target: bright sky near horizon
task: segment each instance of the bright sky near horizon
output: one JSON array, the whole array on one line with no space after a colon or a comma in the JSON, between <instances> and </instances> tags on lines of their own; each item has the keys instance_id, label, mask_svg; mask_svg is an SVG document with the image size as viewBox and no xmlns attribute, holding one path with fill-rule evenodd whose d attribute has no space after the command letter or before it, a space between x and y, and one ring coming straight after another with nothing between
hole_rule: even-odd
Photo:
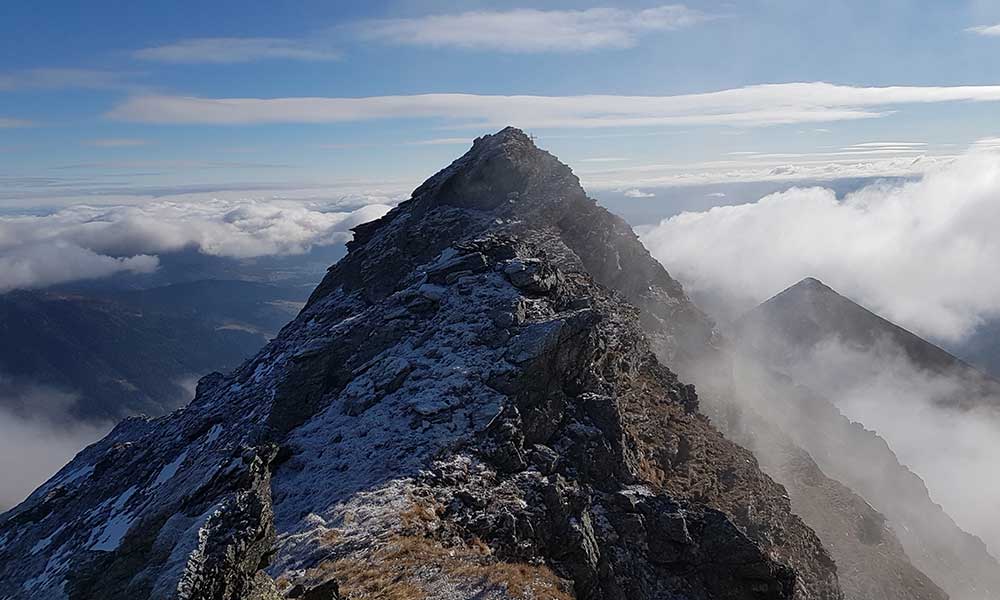
<instances>
[{"instance_id":1,"label":"bright sky near horizon","mask_svg":"<svg viewBox=\"0 0 1000 600\"><path fill-rule=\"evenodd\" d=\"M247 190L324 190L391 196L406 191L462 152L473 137L512 124L527 130L574 169L592 190L722 181L903 174L1000 135L1000 4L992 0L751 0L744 2L509 2L413 0L338 2L308 0L297 2L7 2L0 31L0 209L30 209L82 201L114 203L183 192L240 194Z\"/></svg>"}]
</instances>

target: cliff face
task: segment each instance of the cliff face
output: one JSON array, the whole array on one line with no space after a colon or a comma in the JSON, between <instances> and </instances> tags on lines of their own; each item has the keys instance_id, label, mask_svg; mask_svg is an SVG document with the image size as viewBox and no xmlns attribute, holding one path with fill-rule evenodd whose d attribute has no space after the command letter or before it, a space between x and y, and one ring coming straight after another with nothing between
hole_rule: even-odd
<instances>
[{"instance_id":1,"label":"cliff face","mask_svg":"<svg viewBox=\"0 0 1000 600\"><path fill-rule=\"evenodd\" d=\"M656 359L649 340L667 362L690 362L715 344L713 329L622 221L594 205L570 170L515 129L478 139L469 153L430 179L388 215L358 229L348 255L331 270L300 315L256 357L229 376L206 376L190 406L163 418L126 420L8 514L0 522L0 597L9 598L470 598L841 598L835 565L812 530L793 514L784 489L762 473L751 453L724 439L700 413L695 392Z\"/></svg>"}]
</instances>

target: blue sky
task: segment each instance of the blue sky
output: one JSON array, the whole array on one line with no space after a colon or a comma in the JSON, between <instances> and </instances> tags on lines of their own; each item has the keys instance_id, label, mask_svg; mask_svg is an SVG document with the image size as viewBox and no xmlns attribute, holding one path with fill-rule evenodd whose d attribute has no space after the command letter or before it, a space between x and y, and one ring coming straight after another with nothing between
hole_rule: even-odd
<instances>
[{"instance_id":1,"label":"blue sky","mask_svg":"<svg viewBox=\"0 0 1000 600\"><path fill-rule=\"evenodd\" d=\"M386 2L71 2L6 3L0 27L0 202L4 208L134 199L174 191L323 189L327 192L400 194L462 152L469 139L511 123L526 128L598 190L791 176L906 174L913 160L955 155L979 139L1000 137L1000 27L1000 5L992 1L845 1L759 0L743 2L542 2L530 3L406 1Z\"/></svg>"}]
</instances>

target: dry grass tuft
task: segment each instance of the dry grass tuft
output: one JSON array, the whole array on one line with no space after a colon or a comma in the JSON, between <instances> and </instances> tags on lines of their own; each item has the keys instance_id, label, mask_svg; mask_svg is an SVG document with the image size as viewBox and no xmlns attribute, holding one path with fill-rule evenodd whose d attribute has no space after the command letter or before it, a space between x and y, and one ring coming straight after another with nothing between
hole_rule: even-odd
<instances>
[{"instance_id":1,"label":"dry grass tuft","mask_svg":"<svg viewBox=\"0 0 1000 600\"><path fill-rule=\"evenodd\" d=\"M307 573L307 577L318 581L336 579L343 594L354 600L372 599L385 600L423 600L429 598L429 589L433 583L446 578L462 588L481 590L504 590L509 597L521 600L572 600L573 596L567 590L567 584L546 567L518 563L496 562L491 559L488 547L481 543L456 547L446 547L428 538L413 536L398 536L392 538L368 560L351 558L325 562Z\"/></svg>"},{"instance_id":2,"label":"dry grass tuft","mask_svg":"<svg viewBox=\"0 0 1000 600\"><path fill-rule=\"evenodd\" d=\"M318 537L319 542L323 545L328 546L332 546L342 539L343 535L339 529L327 529L321 533Z\"/></svg>"},{"instance_id":3,"label":"dry grass tuft","mask_svg":"<svg viewBox=\"0 0 1000 600\"><path fill-rule=\"evenodd\" d=\"M352 600L422 600L433 597L441 582L447 582L474 595L484 591L505 592L508 597L520 600L572 600L567 584L545 566L496 561L489 546L477 538L455 546L445 546L431 537L439 527L442 505L411 497L410 507L400 514L401 532L387 539L372 555L325 561L305 574L308 581L319 582L336 580L342 593ZM341 531L332 529L320 534L320 542L333 547L342 539Z\"/></svg>"},{"instance_id":4,"label":"dry grass tuft","mask_svg":"<svg viewBox=\"0 0 1000 600\"><path fill-rule=\"evenodd\" d=\"M412 500L410 508L400 514L400 519L401 523L405 529L410 530L416 529L423 530L435 523L439 520L438 511L444 508L437 505L430 505Z\"/></svg>"}]
</instances>

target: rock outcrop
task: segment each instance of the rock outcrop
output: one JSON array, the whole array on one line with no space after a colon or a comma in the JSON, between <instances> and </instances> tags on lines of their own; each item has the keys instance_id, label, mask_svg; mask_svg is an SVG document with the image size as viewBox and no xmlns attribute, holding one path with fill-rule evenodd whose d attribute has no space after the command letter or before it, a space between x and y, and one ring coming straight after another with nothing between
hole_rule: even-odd
<instances>
[{"instance_id":1,"label":"rock outcrop","mask_svg":"<svg viewBox=\"0 0 1000 600\"><path fill-rule=\"evenodd\" d=\"M653 262L626 225L588 199L570 170L513 128L477 140L471 150L380 220L358 227L347 256L332 268L301 314L267 347L231 375L206 376L190 406L162 418L125 420L107 438L89 448L0 522L0 598L134 599L545 598L841 599L835 564L813 531L794 514L785 490L762 472L751 453L727 440L698 411L698 397L652 353L651 340L666 361L686 362L715 343L713 330L666 272Z\"/></svg>"}]
</instances>

